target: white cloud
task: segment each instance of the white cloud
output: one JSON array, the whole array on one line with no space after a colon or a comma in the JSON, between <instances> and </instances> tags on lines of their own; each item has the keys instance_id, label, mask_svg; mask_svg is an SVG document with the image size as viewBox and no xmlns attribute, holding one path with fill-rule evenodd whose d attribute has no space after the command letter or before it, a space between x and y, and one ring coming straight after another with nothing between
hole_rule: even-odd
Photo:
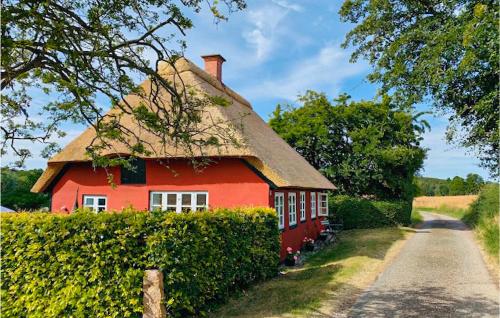
<instances>
[{"instance_id":1,"label":"white cloud","mask_svg":"<svg viewBox=\"0 0 500 318\"><path fill-rule=\"evenodd\" d=\"M303 7L297 4L291 3L287 1L283 0L272 0L272 2L286 9L294 11L299 12L303 10Z\"/></svg>"},{"instance_id":2,"label":"white cloud","mask_svg":"<svg viewBox=\"0 0 500 318\"><path fill-rule=\"evenodd\" d=\"M275 76L275 79L261 81L257 84L253 83L252 88L242 89L243 95L251 99L268 98L278 98L290 100L295 100L298 94L304 93L306 89L311 89L325 91L331 95L337 93L343 80L360 73L366 70L368 66L364 62L359 62L355 64L349 63L349 59L350 53L342 49L337 45L326 45L315 55L301 59L290 65L287 68L289 72L280 77Z\"/></svg>"},{"instance_id":3,"label":"white cloud","mask_svg":"<svg viewBox=\"0 0 500 318\"><path fill-rule=\"evenodd\" d=\"M284 19L291 10L295 10L298 8L287 8L280 4L276 5L266 5L248 12L247 20L251 25L251 29L243 31L242 35L249 45L255 49L255 54L258 61L264 61L270 56L272 52L279 44L279 37L287 33L286 28L281 28Z\"/></svg>"}]
</instances>

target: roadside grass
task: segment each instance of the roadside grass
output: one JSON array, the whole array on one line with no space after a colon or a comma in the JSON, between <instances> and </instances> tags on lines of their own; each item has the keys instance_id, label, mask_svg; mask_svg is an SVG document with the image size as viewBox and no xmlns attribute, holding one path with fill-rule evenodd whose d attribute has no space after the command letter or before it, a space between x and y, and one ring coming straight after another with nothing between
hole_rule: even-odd
<instances>
[{"instance_id":1,"label":"roadside grass","mask_svg":"<svg viewBox=\"0 0 500 318\"><path fill-rule=\"evenodd\" d=\"M439 207L423 207L413 208L414 211L422 211L436 213L440 214L444 214L458 219L462 219L467 212L469 210L466 208L462 208L452 207L444 204Z\"/></svg>"},{"instance_id":2,"label":"roadside grass","mask_svg":"<svg viewBox=\"0 0 500 318\"><path fill-rule=\"evenodd\" d=\"M411 219L411 226L414 227L418 224L422 222L423 222L423 217L418 210L414 209L412 210Z\"/></svg>"},{"instance_id":3,"label":"roadside grass","mask_svg":"<svg viewBox=\"0 0 500 318\"><path fill-rule=\"evenodd\" d=\"M242 294L235 296L227 303L211 314L210 317L277 317L282 316L307 317L318 313L329 316L334 312L345 310L354 302L356 296L374 280L383 267L385 261L392 256L412 230L401 228L393 227L389 228L351 230L342 232L338 243L310 256L302 267L286 269L285 274L266 282L257 285Z\"/></svg>"}]
</instances>

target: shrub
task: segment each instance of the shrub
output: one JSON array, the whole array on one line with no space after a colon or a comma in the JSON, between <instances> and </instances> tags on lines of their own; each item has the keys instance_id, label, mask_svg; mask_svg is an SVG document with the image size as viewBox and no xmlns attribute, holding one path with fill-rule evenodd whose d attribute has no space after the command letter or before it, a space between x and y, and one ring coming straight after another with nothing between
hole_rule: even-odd
<instances>
[{"instance_id":1,"label":"shrub","mask_svg":"<svg viewBox=\"0 0 500 318\"><path fill-rule=\"evenodd\" d=\"M400 225L398 224L406 225L411 222L411 203L404 201L376 201L360 198L356 198L343 195L339 195L330 197L329 205L330 211L329 210L330 219L335 222L343 222L344 229L367 228L374 228L378 227Z\"/></svg>"},{"instance_id":2,"label":"shrub","mask_svg":"<svg viewBox=\"0 0 500 318\"><path fill-rule=\"evenodd\" d=\"M490 184L483 187L479 194L478 199L474 202L472 204L468 212L464 215L463 220L470 226L475 229L487 252L498 259L500 246L499 245L500 238L499 235L499 212L499 186L496 184Z\"/></svg>"},{"instance_id":3,"label":"shrub","mask_svg":"<svg viewBox=\"0 0 500 318\"><path fill-rule=\"evenodd\" d=\"M1 236L2 251L1 284L1 297L2 317L32 316L37 317L59 317L63 316L84 317L138 317L142 315L142 282L145 268L158 268L164 272L166 304L169 315L175 317L201 314L226 298L230 292L246 286L252 282L276 275L279 258L279 233L274 210L256 208L182 214L168 213L75 213L68 216L49 214L14 214L2 217Z\"/></svg>"}]
</instances>

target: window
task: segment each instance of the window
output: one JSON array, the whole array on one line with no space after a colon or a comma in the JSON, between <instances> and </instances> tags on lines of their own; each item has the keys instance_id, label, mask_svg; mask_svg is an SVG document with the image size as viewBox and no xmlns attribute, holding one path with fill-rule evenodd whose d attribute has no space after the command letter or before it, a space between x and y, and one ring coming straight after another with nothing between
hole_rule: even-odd
<instances>
[{"instance_id":1,"label":"window","mask_svg":"<svg viewBox=\"0 0 500 318\"><path fill-rule=\"evenodd\" d=\"M279 223L278 222L279 228L279 229L283 229L285 221L284 220L284 193L277 193L279 192L275 193L275 202L274 206L277 212Z\"/></svg>"},{"instance_id":2,"label":"window","mask_svg":"<svg viewBox=\"0 0 500 318\"><path fill-rule=\"evenodd\" d=\"M107 210L107 200L106 196L90 195L84 195L83 198L83 206L84 208L88 208L92 210L97 213L103 211Z\"/></svg>"},{"instance_id":3,"label":"window","mask_svg":"<svg viewBox=\"0 0 500 318\"><path fill-rule=\"evenodd\" d=\"M311 219L315 219L316 217L316 211L317 207L316 198L316 194L315 192L311 192Z\"/></svg>"},{"instance_id":4,"label":"window","mask_svg":"<svg viewBox=\"0 0 500 318\"><path fill-rule=\"evenodd\" d=\"M121 167L121 184L146 184L146 164L145 160L138 158L134 158L136 159L131 160L130 165L131 163L131 168Z\"/></svg>"},{"instance_id":5,"label":"window","mask_svg":"<svg viewBox=\"0 0 500 318\"><path fill-rule=\"evenodd\" d=\"M206 210L208 207L208 192L151 192L150 197L150 210L174 211L178 213L182 212L193 211L197 211Z\"/></svg>"},{"instance_id":6,"label":"window","mask_svg":"<svg viewBox=\"0 0 500 318\"><path fill-rule=\"evenodd\" d=\"M289 226L291 226L296 225L297 221L296 201L296 193L289 193L288 196L288 200L289 220Z\"/></svg>"},{"instance_id":7,"label":"window","mask_svg":"<svg viewBox=\"0 0 500 318\"><path fill-rule=\"evenodd\" d=\"M319 211L318 215L321 216L328 216L328 194L326 193L319 193Z\"/></svg>"},{"instance_id":8,"label":"window","mask_svg":"<svg viewBox=\"0 0 500 318\"><path fill-rule=\"evenodd\" d=\"M305 221L306 219L306 193L304 192L300 192L300 219L301 221Z\"/></svg>"}]
</instances>

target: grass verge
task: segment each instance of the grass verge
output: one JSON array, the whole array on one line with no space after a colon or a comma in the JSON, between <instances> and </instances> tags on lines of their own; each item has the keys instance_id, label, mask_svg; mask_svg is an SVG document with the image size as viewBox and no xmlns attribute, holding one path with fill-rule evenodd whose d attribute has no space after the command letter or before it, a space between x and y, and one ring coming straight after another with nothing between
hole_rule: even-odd
<instances>
[{"instance_id":1,"label":"grass verge","mask_svg":"<svg viewBox=\"0 0 500 318\"><path fill-rule=\"evenodd\" d=\"M411 219L411 226L414 227L418 224L422 222L423 222L423 217L418 210L414 209L412 210Z\"/></svg>"},{"instance_id":2,"label":"grass verge","mask_svg":"<svg viewBox=\"0 0 500 318\"><path fill-rule=\"evenodd\" d=\"M412 209L415 211L420 211L431 212L440 214L444 214L458 219L462 219L467 212L468 210L464 208L460 208L452 207L446 205L442 205L438 208L430 207L420 207Z\"/></svg>"},{"instance_id":3,"label":"grass verge","mask_svg":"<svg viewBox=\"0 0 500 318\"><path fill-rule=\"evenodd\" d=\"M331 315L348 309L352 304L357 296L362 291L372 282L383 269L385 265L397 252L411 232L409 229L393 227L389 228L352 230L342 232L339 243L323 250L309 257L303 267L289 269L279 277L257 285L240 295L235 297L212 314L211 317L278 317L282 316L307 317L314 315Z\"/></svg>"}]
</instances>

